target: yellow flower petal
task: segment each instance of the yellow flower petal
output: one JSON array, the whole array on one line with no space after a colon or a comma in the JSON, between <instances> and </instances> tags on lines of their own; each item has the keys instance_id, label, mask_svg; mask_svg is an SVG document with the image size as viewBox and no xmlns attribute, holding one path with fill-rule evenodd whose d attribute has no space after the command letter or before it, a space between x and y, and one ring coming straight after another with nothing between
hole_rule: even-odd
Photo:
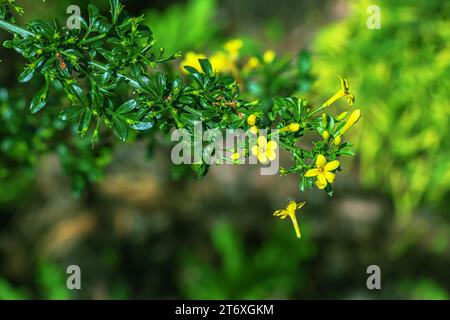
<instances>
[{"instance_id":1,"label":"yellow flower petal","mask_svg":"<svg viewBox=\"0 0 450 320\"><path fill-rule=\"evenodd\" d=\"M259 136L257 140L258 147L259 145L261 148L265 148L267 144L267 140L265 136Z\"/></svg>"},{"instance_id":2,"label":"yellow flower petal","mask_svg":"<svg viewBox=\"0 0 450 320\"><path fill-rule=\"evenodd\" d=\"M272 151L276 150L278 146L276 141L271 140L271 142L270 140L267 144L267 148L268 150L272 150Z\"/></svg>"},{"instance_id":3,"label":"yellow flower petal","mask_svg":"<svg viewBox=\"0 0 450 320\"><path fill-rule=\"evenodd\" d=\"M326 158L322 155L320 154L317 156L316 163L315 163L317 168L319 168L319 169L324 167L326 163Z\"/></svg>"},{"instance_id":4,"label":"yellow flower petal","mask_svg":"<svg viewBox=\"0 0 450 320\"><path fill-rule=\"evenodd\" d=\"M287 216L288 212L284 209L279 209L281 210L277 210L272 214L275 216L279 216L282 218L280 219L284 219Z\"/></svg>"},{"instance_id":5,"label":"yellow flower petal","mask_svg":"<svg viewBox=\"0 0 450 320\"><path fill-rule=\"evenodd\" d=\"M259 153L259 147L256 145L251 148L251 153L255 156L257 156Z\"/></svg>"},{"instance_id":6,"label":"yellow flower petal","mask_svg":"<svg viewBox=\"0 0 450 320\"><path fill-rule=\"evenodd\" d=\"M329 183L333 183L333 182L335 178L335 174L330 172L325 172L324 174L326 179L328 182Z\"/></svg>"},{"instance_id":7,"label":"yellow flower petal","mask_svg":"<svg viewBox=\"0 0 450 320\"><path fill-rule=\"evenodd\" d=\"M320 172L320 170L316 168L308 170L305 174L305 177L312 177L317 176Z\"/></svg>"},{"instance_id":8,"label":"yellow flower petal","mask_svg":"<svg viewBox=\"0 0 450 320\"><path fill-rule=\"evenodd\" d=\"M275 150L271 149L268 149L266 152L266 154L268 158L270 161L274 161L275 160L277 156L276 149Z\"/></svg>"},{"instance_id":9,"label":"yellow flower petal","mask_svg":"<svg viewBox=\"0 0 450 320\"><path fill-rule=\"evenodd\" d=\"M305 202L300 202L302 203L297 203L297 209L298 209L302 208L305 204Z\"/></svg>"},{"instance_id":10,"label":"yellow flower petal","mask_svg":"<svg viewBox=\"0 0 450 320\"><path fill-rule=\"evenodd\" d=\"M259 152L257 156L258 160L262 163L264 164L267 163L268 160L267 155L265 152Z\"/></svg>"},{"instance_id":11,"label":"yellow flower petal","mask_svg":"<svg viewBox=\"0 0 450 320\"><path fill-rule=\"evenodd\" d=\"M318 175L317 178L316 184L319 189L324 189L327 185L327 181L324 174L323 175L322 173Z\"/></svg>"},{"instance_id":12,"label":"yellow flower petal","mask_svg":"<svg viewBox=\"0 0 450 320\"><path fill-rule=\"evenodd\" d=\"M333 160L335 161L328 162L324 167L324 171L332 171L336 169L340 166L340 162L337 160Z\"/></svg>"},{"instance_id":13,"label":"yellow flower petal","mask_svg":"<svg viewBox=\"0 0 450 320\"><path fill-rule=\"evenodd\" d=\"M297 206L296 202L292 201L288 204L288 205L286 209L289 214L294 214L297 208Z\"/></svg>"}]
</instances>

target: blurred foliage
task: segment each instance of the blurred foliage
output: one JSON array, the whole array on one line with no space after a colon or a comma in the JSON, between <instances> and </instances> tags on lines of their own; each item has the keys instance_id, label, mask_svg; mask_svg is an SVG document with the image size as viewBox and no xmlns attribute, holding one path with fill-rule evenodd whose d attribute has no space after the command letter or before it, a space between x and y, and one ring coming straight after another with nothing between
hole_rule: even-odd
<instances>
[{"instance_id":1,"label":"blurred foliage","mask_svg":"<svg viewBox=\"0 0 450 320\"><path fill-rule=\"evenodd\" d=\"M181 286L185 296L191 299L278 299L291 297L300 293L305 287L304 283L306 276L304 263L315 256L317 248L311 240L305 238L300 244L283 228L274 228L275 232L261 243L249 254L249 248L245 247L241 234L235 230L229 223L219 222L211 229L211 241L218 256L207 259L191 254L182 255L183 273Z\"/></svg>"},{"instance_id":2,"label":"blurred foliage","mask_svg":"<svg viewBox=\"0 0 450 320\"><path fill-rule=\"evenodd\" d=\"M216 0L190 0L186 3L176 3L168 7L165 11L151 10L145 13L146 20L158 40L158 44L164 47L170 53L201 48L206 44L213 40L213 37L217 31L218 24L213 21L216 13Z\"/></svg>"},{"instance_id":3,"label":"blurred foliage","mask_svg":"<svg viewBox=\"0 0 450 320\"><path fill-rule=\"evenodd\" d=\"M29 113L24 93L20 89L11 93L4 88L0 88L0 190L0 201L2 205L12 204L18 201L28 192L33 180L35 166L42 155L55 151L59 154L64 171L70 176L75 194L80 195L88 184L99 180L102 175L103 169L111 161L109 144L104 144L93 150L89 141L83 140L73 135L77 125L70 126L58 116L58 110L50 109L45 113L34 115ZM49 99L51 104L56 103L60 94L59 89L55 88L56 94Z\"/></svg>"},{"instance_id":4,"label":"blurred foliage","mask_svg":"<svg viewBox=\"0 0 450 320\"><path fill-rule=\"evenodd\" d=\"M64 300L71 298L71 291L68 290L66 286L66 279L65 274L61 271L62 269L56 264L49 262L41 262L36 269L36 274L34 278L35 283L31 284L36 287L36 290L30 290L30 288L17 288L10 284L7 280L0 277L0 300L22 300L33 299Z\"/></svg>"},{"instance_id":5,"label":"blurred foliage","mask_svg":"<svg viewBox=\"0 0 450 320\"><path fill-rule=\"evenodd\" d=\"M450 2L437 0L423 1L406 0L400 1L379 1L375 3L381 8L381 29L368 29L365 24L370 15L366 10L374 1L351 1L351 9L347 18L321 31L315 42L317 53L314 69L319 76L318 88L322 88L339 74L349 74L365 116L360 135L359 152L361 159L360 177L365 184L372 187L381 186L392 194L397 212L408 214L423 203L435 204L446 198L450 189L450 112L448 105L450 86L450 26L449 22Z\"/></svg>"}]
</instances>

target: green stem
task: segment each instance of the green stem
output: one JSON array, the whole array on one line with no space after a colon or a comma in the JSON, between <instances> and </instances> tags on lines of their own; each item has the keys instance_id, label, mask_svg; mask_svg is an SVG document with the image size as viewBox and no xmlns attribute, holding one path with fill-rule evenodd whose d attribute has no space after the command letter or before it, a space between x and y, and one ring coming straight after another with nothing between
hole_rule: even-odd
<instances>
[{"instance_id":1,"label":"green stem","mask_svg":"<svg viewBox=\"0 0 450 320\"><path fill-rule=\"evenodd\" d=\"M0 28L5 30L11 33L18 34L19 34L25 37L31 36L35 36L34 33L31 32L23 28L8 22L0 19Z\"/></svg>"},{"instance_id":2,"label":"green stem","mask_svg":"<svg viewBox=\"0 0 450 320\"><path fill-rule=\"evenodd\" d=\"M116 73L118 77L123 79L127 81L134 87L137 89L143 90L143 89L137 81L125 75L118 73ZM89 65L103 71L107 71L108 69L107 67L102 64L98 62L92 61L91 62L90 60Z\"/></svg>"},{"instance_id":3,"label":"green stem","mask_svg":"<svg viewBox=\"0 0 450 320\"><path fill-rule=\"evenodd\" d=\"M84 45L89 44L96 41L100 40L106 37L107 34L105 33L92 37L93 38L84 39L79 42L80 45Z\"/></svg>"},{"instance_id":4,"label":"green stem","mask_svg":"<svg viewBox=\"0 0 450 320\"><path fill-rule=\"evenodd\" d=\"M321 107L313 111L307 115L307 119L308 118L324 109L329 106L327 105L322 105Z\"/></svg>"}]
</instances>

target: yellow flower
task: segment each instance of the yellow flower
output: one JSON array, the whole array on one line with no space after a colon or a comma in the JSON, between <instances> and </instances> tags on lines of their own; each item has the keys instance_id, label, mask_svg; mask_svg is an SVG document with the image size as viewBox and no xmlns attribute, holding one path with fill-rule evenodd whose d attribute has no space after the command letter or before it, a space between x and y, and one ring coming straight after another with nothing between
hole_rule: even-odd
<instances>
[{"instance_id":1,"label":"yellow flower","mask_svg":"<svg viewBox=\"0 0 450 320\"><path fill-rule=\"evenodd\" d=\"M232 154L231 154L230 158L233 160L237 160L239 159L241 155L237 152L236 152Z\"/></svg>"},{"instance_id":2,"label":"yellow flower","mask_svg":"<svg viewBox=\"0 0 450 320\"><path fill-rule=\"evenodd\" d=\"M259 131L259 129L254 125L250 128L250 132L255 135L257 135Z\"/></svg>"},{"instance_id":3,"label":"yellow flower","mask_svg":"<svg viewBox=\"0 0 450 320\"><path fill-rule=\"evenodd\" d=\"M277 143L274 141L270 141L268 142L266 138L263 136L259 136L257 140L257 145L253 146L251 149L252 154L257 157L257 158L260 162L264 164L268 162L269 161L274 161L276 158L276 151L278 147Z\"/></svg>"},{"instance_id":4,"label":"yellow flower","mask_svg":"<svg viewBox=\"0 0 450 320\"><path fill-rule=\"evenodd\" d=\"M353 94L349 92L349 84L347 80L341 77L340 76L341 85L341 89L334 95L323 104L323 107L327 107L333 103L337 100L343 97L346 97L349 104L351 105L355 102L355 98Z\"/></svg>"},{"instance_id":5,"label":"yellow flower","mask_svg":"<svg viewBox=\"0 0 450 320\"><path fill-rule=\"evenodd\" d=\"M218 51L211 56L209 60L211 64L214 71L220 73L235 73L236 71L236 67L234 62L232 58L228 55L221 51Z\"/></svg>"},{"instance_id":6,"label":"yellow flower","mask_svg":"<svg viewBox=\"0 0 450 320\"><path fill-rule=\"evenodd\" d=\"M357 109L353 111L349 118L340 131L341 136L342 135L357 122L360 118L361 114L360 109Z\"/></svg>"},{"instance_id":7,"label":"yellow flower","mask_svg":"<svg viewBox=\"0 0 450 320\"><path fill-rule=\"evenodd\" d=\"M305 202L299 203L297 203L293 201L292 201L287 205L286 209L282 209L278 210L273 213L274 216L278 216L282 219L284 219L288 216L290 217L294 227L297 238L301 238L301 234L295 214L297 209L299 209L304 206Z\"/></svg>"},{"instance_id":8,"label":"yellow flower","mask_svg":"<svg viewBox=\"0 0 450 320\"><path fill-rule=\"evenodd\" d=\"M234 59L238 57L240 49L243 47L243 41L240 39L232 39L234 40L229 40L229 41L225 43L224 48L232 57Z\"/></svg>"},{"instance_id":9,"label":"yellow flower","mask_svg":"<svg viewBox=\"0 0 450 320\"><path fill-rule=\"evenodd\" d=\"M258 59L259 58L254 57L250 57L246 64L244 65L243 70L243 71L247 72L252 70L258 67L260 63Z\"/></svg>"},{"instance_id":10,"label":"yellow flower","mask_svg":"<svg viewBox=\"0 0 450 320\"><path fill-rule=\"evenodd\" d=\"M247 118L247 122L250 126L254 126L256 123L256 119L257 121L256 115L252 114Z\"/></svg>"},{"instance_id":11,"label":"yellow flower","mask_svg":"<svg viewBox=\"0 0 450 320\"><path fill-rule=\"evenodd\" d=\"M193 67L198 70L201 70L201 68L200 64L198 60L201 59L206 59L206 56L202 54L198 54L194 52L190 51L188 52L187 52L184 59L180 64L180 68L186 73L188 73L184 68L184 66L189 66Z\"/></svg>"},{"instance_id":12,"label":"yellow flower","mask_svg":"<svg viewBox=\"0 0 450 320\"><path fill-rule=\"evenodd\" d=\"M336 170L339 167L340 163L338 160L335 160L327 163L326 159L323 155L319 154L315 162L316 168L310 169L305 173L305 177L313 177L317 176L316 184L319 189L324 189L328 183L332 184L335 178L335 174L330 171Z\"/></svg>"},{"instance_id":13,"label":"yellow flower","mask_svg":"<svg viewBox=\"0 0 450 320\"><path fill-rule=\"evenodd\" d=\"M263 55L263 59L264 63L268 64L272 63L275 58L276 54L275 51L271 50L266 50Z\"/></svg>"}]
</instances>

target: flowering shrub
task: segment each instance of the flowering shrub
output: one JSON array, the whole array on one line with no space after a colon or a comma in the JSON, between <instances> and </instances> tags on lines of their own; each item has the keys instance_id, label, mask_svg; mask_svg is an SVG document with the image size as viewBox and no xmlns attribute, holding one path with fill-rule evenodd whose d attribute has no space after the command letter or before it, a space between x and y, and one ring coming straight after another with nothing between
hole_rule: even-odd
<instances>
[{"instance_id":1,"label":"flowering shrub","mask_svg":"<svg viewBox=\"0 0 450 320\"><path fill-rule=\"evenodd\" d=\"M360 118L360 109L353 110L348 118L346 112L336 116L325 109L343 97L351 107L355 100L347 81L341 77L341 88L328 100L316 108L304 98L294 93L299 89L303 68L292 69L292 60L287 57L278 57L274 51L266 51L262 56L243 57L239 54L244 42L238 39L227 42L223 48L208 58L188 51L181 65L185 74L177 75L160 71L159 67L179 57L178 53L166 56L164 49L155 47L156 42L150 29L144 25L142 17L129 17L119 0L110 0L110 17L102 16L94 6L89 5L89 19L79 17L81 29L67 29L58 22L32 21L24 27L14 24L9 12L11 8L21 13L12 1L0 1L0 27L14 34L14 38L5 42L3 46L13 49L29 61L18 79L23 83L28 82L34 77L42 78L43 84L30 103L31 114L45 112L54 93L57 99L59 118L83 138L88 137L92 147L104 146L103 141L113 132L122 141L126 141L130 131L149 135L159 131L169 133L172 128L183 129L193 135L196 124L201 123L202 129L243 130L254 136L256 143L230 155L231 162L238 163L240 158L256 157L261 164L276 160L279 148L289 152L293 161L289 168L280 168L280 175L298 174L300 192L316 186L332 196L335 172L340 169L339 156L353 154L350 143L342 140L344 135ZM276 216L290 216L299 238L300 233L295 217L295 211L291 202L286 210L274 212ZM205 175L210 164L201 161L192 165L199 177ZM298 140L310 133L314 139L311 148L298 147ZM278 96L287 93L287 98ZM261 132L269 132L266 137Z\"/></svg>"},{"instance_id":2,"label":"flowering shrub","mask_svg":"<svg viewBox=\"0 0 450 320\"><path fill-rule=\"evenodd\" d=\"M350 13L347 18L326 28L319 33L315 41L316 57L313 69L320 79L316 86L323 88L334 76L336 72L354 74L358 70L364 69L352 82L354 92L363 98L359 101L364 107L365 121L359 132L359 137L364 143L359 144L361 181L372 188L381 187L392 195L397 213L409 215L418 207L424 204L442 204L444 208L450 187L449 139L448 78L450 63L448 16L450 2L437 0L425 1L385 1L378 3L381 10L381 29L369 30L363 24L368 18L367 9L374 1L360 0L351 2Z\"/></svg>"}]
</instances>

